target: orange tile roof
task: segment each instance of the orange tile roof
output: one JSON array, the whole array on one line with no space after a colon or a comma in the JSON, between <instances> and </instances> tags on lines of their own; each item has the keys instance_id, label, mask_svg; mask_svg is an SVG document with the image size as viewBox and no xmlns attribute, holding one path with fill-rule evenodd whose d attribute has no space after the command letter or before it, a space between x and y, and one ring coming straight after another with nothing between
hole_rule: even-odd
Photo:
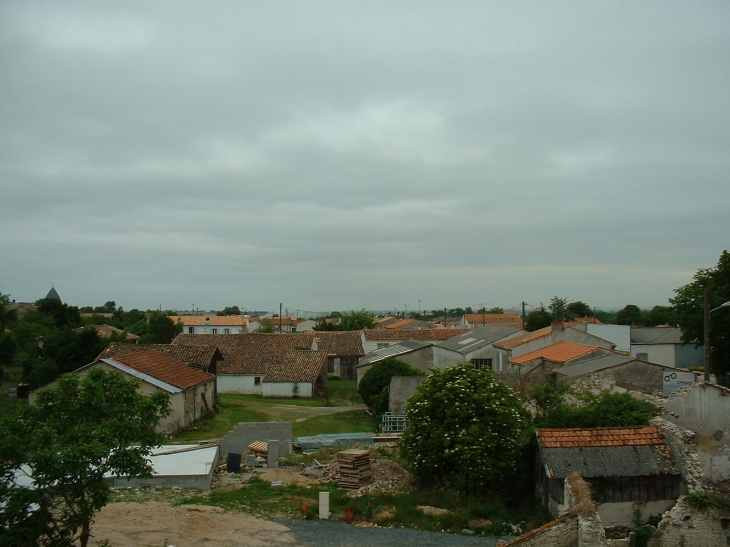
<instances>
[{"instance_id":1,"label":"orange tile roof","mask_svg":"<svg viewBox=\"0 0 730 547\"><path fill-rule=\"evenodd\" d=\"M406 326L417 322L417 320L413 319L402 319L402 320L391 323L385 326L384 328L393 330L396 329L400 329Z\"/></svg>"},{"instance_id":2,"label":"orange tile roof","mask_svg":"<svg viewBox=\"0 0 730 547\"><path fill-rule=\"evenodd\" d=\"M550 326L535 331L529 332L525 334L497 342L494 342L493 346L503 349L508 350L512 349L527 342L544 337L552 333L552 327Z\"/></svg>"},{"instance_id":3,"label":"orange tile roof","mask_svg":"<svg viewBox=\"0 0 730 547\"><path fill-rule=\"evenodd\" d=\"M97 356L97 360L133 353L138 353L152 350L156 350L175 358L187 365L208 370L214 365L216 361L223 358L216 346L210 345L188 346L165 344L137 344L121 343L117 342L111 344L106 348Z\"/></svg>"},{"instance_id":4,"label":"orange tile roof","mask_svg":"<svg viewBox=\"0 0 730 547\"><path fill-rule=\"evenodd\" d=\"M483 314L479 313L474 313L470 314L465 314L465 319L470 323L475 323L489 325L494 325L503 326L504 324L508 324L508 326L517 325L521 328L522 326L522 318L520 314L512 313L505 313L501 314L487 313Z\"/></svg>"},{"instance_id":5,"label":"orange tile roof","mask_svg":"<svg viewBox=\"0 0 730 547\"><path fill-rule=\"evenodd\" d=\"M594 317L577 317L572 321L565 321L564 324L565 328L571 328L584 323L589 324L602 324L601 321Z\"/></svg>"},{"instance_id":6,"label":"orange tile roof","mask_svg":"<svg viewBox=\"0 0 730 547\"><path fill-rule=\"evenodd\" d=\"M662 445L664 442L655 426L637 426L633 427L600 428L586 429L577 428L555 429L540 429L535 432L543 448L556 448L630 446Z\"/></svg>"},{"instance_id":7,"label":"orange tile roof","mask_svg":"<svg viewBox=\"0 0 730 547\"><path fill-rule=\"evenodd\" d=\"M112 359L150 376L174 386L184 391L190 388L215 379L215 376L188 366L178 359L164 354L156 350L150 350L145 352L114 356Z\"/></svg>"},{"instance_id":8,"label":"orange tile roof","mask_svg":"<svg viewBox=\"0 0 730 547\"><path fill-rule=\"evenodd\" d=\"M362 339L362 331L305 331L305 333L312 334L317 338L318 344L318 349L323 350L330 356L361 356L365 354Z\"/></svg>"},{"instance_id":9,"label":"orange tile roof","mask_svg":"<svg viewBox=\"0 0 730 547\"><path fill-rule=\"evenodd\" d=\"M590 346L569 342L562 341L517 357L510 359L510 363L518 365L541 358L545 360L557 363L562 363L598 349L598 346Z\"/></svg>"},{"instance_id":10,"label":"orange tile roof","mask_svg":"<svg viewBox=\"0 0 730 547\"><path fill-rule=\"evenodd\" d=\"M208 325L213 326L247 326L248 322L246 317L241 315L218 316L214 315L199 315L197 316L170 316L170 318L175 324L179 320L185 326L204 326Z\"/></svg>"},{"instance_id":11,"label":"orange tile roof","mask_svg":"<svg viewBox=\"0 0 730 547\"><path fill-rule=\"evenodd\" d=\"M400 330L378 329L364 329L366 340L370 341L385 340L390 341L397 340L446 340L472 330L470 329L438 328L432 329L406 329Z\"/></svg>"},{"instance_id":12,"label":"orange tile roof","mask_svg":"<svg viewBox=\"0 0 730 547\"><path fill-rule=\"evenodd\" d=\"M310 382L314 383L325 365L327 357L327 352L320 350L310 350L294 349L288 351L280 362L272 365L268 370L263 378L263 382L269 383L280 382Z\"/></svg>"},{"instance_id":13,"label":"orange tile roof","mask_svg":"<svg viewBox=\"0 0 730 547\"><path fill-rule=\"evenodd\" d=\"M265 333L221 334L214 335L202 334L189 334L181 333L172 341L173 345L193 346L202 345L216 345L223 356L223 360L217 364L217 374L237 374L252 375L265 374L271 365L280 361L289 349L311 349L314 341L314 335L310 333Z\"/></svg>"}]
</instances>

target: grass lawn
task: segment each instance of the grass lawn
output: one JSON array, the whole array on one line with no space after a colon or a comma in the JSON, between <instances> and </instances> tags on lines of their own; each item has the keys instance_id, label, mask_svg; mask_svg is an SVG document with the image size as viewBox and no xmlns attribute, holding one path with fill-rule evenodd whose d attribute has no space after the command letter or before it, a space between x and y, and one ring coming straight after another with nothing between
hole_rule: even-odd
<instances>
[{"instance_id":1,"label":"grass lawn","mask_svg":"<svg viewBox=\"0 0 730 547\"><path fill-rule=\"evenodd\" d=\"M349 404L362 402L357 393L357 380L350 380L330 379L328 382L329 396L330 404L340 404L344 403Z\"/></svg>"},{"instance_id":2,"label":"grass lawn","mask_svg":"<svg viewBox=\"0 0 730 547\"><path fill-rule=\"evenodd\" d=\"M365 414L363 410L353 410L351 411L341 412L311 417L302 421L294 422L292 434L294 438L301 436L307 436L330 433L376 432L375 423L373 419Z\"/></svg>"},{"instance_id":3,"label":"grass lawn","mask_svg":"<svg viewBox=\"0 0 730 547\"><path fill-rule=\"evenodd\" d=\"M293 421L293 437L327 433L341 433L375 431L375 423L360 410L338 412L332 407L323 407L323 401L319 399L271 399L253 395L231 394L219 394L220 404L219 410L199 420L195 424L173 439L174 443L187 443L221 438L237 424L243 422Z\"/></svg>"}]
</instances>

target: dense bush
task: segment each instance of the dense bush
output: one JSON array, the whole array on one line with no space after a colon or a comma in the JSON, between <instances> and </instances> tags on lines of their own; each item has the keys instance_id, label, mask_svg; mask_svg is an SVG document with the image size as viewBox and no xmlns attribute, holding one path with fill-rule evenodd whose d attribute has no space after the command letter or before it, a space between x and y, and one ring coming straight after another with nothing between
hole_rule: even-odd
<instances>
[{"instance_id":1,"label":"dense bush","mask_svg":"<svg viewBox=\"0 0 730 547\"><path fill-rule=\"evenodd\" d=\"M415 376L422 375L423 373L404 362L394 358L388 358L373 364L363 377L358 386L358 393L365 403L372 408L375 407L384 389L388 387L393 376Z\"/></svg>"},{"instance_id":2,"label":"dense bush","mask_svg":"<svg viewBox=\"0 0 730 547\"><path fill-rule=\"evenodd\" d=\"M525 434L528 420L520 400L510 388L495 380L491 370L476 370L472 363L463 363L442 371L436 371L425 379L409 402L407 413L410 423L399 444L400 454L415 478L422 484L448 485L478 493L490 492L499 487L503 479L517 472L519 460L527 440Z\"/></svg>"}]
</instances>

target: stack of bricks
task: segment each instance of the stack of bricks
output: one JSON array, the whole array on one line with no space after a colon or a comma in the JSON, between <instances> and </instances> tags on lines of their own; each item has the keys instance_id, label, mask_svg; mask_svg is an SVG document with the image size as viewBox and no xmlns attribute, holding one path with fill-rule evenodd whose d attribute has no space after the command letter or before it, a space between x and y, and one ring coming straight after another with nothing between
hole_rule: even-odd
<instances>
[{"instance_id":1,"label":"stack of bricks","mask_svg":"<svg viewBox=\"0 0 730 547\"><path fill-rule=\"evenodd\" d=\"M343 451L338 454L338 460L340 475L339 486L348 489L357 489L366 484L371 483L373 479L371 469L369 450L353 449Z\"/></svg>"}]
</instances>

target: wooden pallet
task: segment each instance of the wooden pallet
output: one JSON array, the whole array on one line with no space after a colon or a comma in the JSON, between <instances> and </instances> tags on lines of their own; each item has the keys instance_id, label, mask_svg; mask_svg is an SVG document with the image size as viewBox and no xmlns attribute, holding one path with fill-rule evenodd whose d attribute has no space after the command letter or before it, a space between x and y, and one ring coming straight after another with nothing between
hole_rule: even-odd
<instances>
[{"instance_id":1,"label":"wooden pallet","mask_svg":"<svg viewBox=\"0 0 730 547\"><path fill-rule=\"evenodd\" d=\"M268 454L268 443L261 441L255 441L248 446L249 451L256 454L261 454L265 455Z\"/></svg>"},{"instance_id":2,"label":"wooden pallet","mask_svg":"<svg viewBox=\"0 0 730 547\"><path fill-rule=\"evenodd\" d=\"M353 489L357 489L364 485L373 482L369 450L351 449L343 451L338 454L338 461L340 473L339 485L344 488Z\"/></svg>"}]
</instances>

